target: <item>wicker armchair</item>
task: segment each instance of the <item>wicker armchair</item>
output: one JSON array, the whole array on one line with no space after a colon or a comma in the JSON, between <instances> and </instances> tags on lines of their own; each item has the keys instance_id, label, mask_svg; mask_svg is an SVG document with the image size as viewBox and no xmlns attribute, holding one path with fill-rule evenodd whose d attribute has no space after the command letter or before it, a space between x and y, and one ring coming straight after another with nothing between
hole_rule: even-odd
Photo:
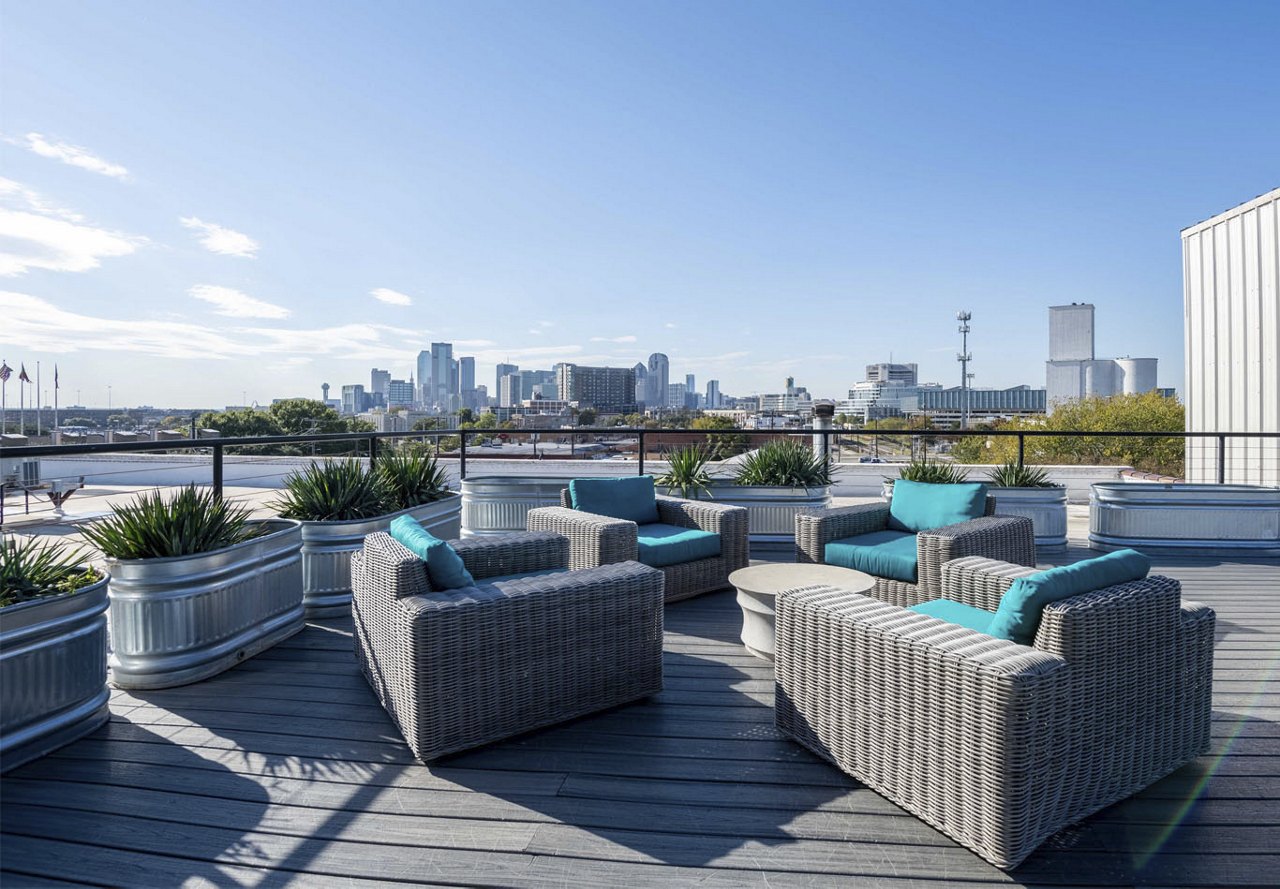
<instances>
[{"instance_id":1,"label":"wicker armchair","mask_svg":"<svg viewBox=\"0 0 1280 889\"><path fill-rule=\"evenodd\" d=\"M665 601L672 602L728 587L728 574L749 564L747 511L743 508L707 502L657 497L657 507L661 523L717 533L721 539L720 555L660 568L665 577ZM638 526L633 522L571 509L569 491L561 492L562 506L536 508L529 511L527 521L528 531L551 531L567 536L570 547L569 567L579 569L637 559Z\"/></svg>"},{"instance_id":2,"label":"wicker armchair","mask_svg":"<svg viewBox=\"0 0 1280 889\"><path fill-rule=\"evenodd\" d=\"M1014 868L1050 835L1140 790L1209 749L1215 613L1203 605L1180 602L1180 585L1170 578L1151 576L1059 601L1045 608L1033 646L1019 645L860 595L822 586L785 592L777 598L776 722L784 733L1000 868ZM948 562L942 569L944 594L950 599L993 611L1013 579L1032 570L979 557Z\"/></svg>"},{"instance_id":3,"label":"wicker armchair","mask_svg":"<svg viewBox=\"0 0 1280 889\"><path fill-rule=\"evenodd\" d=\"M995 500L989 496L985 499L985 517L917 533L918 582L914 583L878 576L873 596L893 604L907 606L941 597L942 567L947 561L968 556L981 556L1026 566L1034 566L1036 555L1033 525L1029 518L993 515ZM823 563L826 544L843 538L887 530L890 507L888 503L869 503L846 507L810 510L797 515L795 522L796 562Z\"/></svg>"},{"instance_id":4,"label":"wicker armchair","mask_svg":"<svg viewBox=\"0 0 1280 889\"><path fill-rule=\"evenodd\" d=\"M371 687L404 736L415 757L423 762L652 695L662 690L663 580L661 572L633 562L568 572L568 541L556 534L517 534L452 542L478 584L467 588L434 592L422 561L386 533L373 533L353 557L353 609L356 659ZM557 573L491 581L485 579L552 570Z\"/></svg>"}]
</instances>

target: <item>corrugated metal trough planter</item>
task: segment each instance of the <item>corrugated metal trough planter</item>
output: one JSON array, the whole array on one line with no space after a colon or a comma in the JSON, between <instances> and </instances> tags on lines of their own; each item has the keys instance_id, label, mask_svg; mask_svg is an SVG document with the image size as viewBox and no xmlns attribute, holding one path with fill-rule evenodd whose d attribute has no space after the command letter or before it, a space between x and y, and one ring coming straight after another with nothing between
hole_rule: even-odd
<instances>
[{"instance_id":1,"label":"corrugated metal trough planter","mask_svg":"<svg viewBox=\"0 0 1280 889\"><path fill-rule=\"evenodd\" d=\"M1106 483L1093 485L1090 507L1090 547L1101 550L1129 547L1144 550L1229 554L1280 555L1280 488L1239 485Z\"/></svg>"},{"instance_id":2,"label":"corrugated metal trough planter","mask_svg":"<svg viewBox=\"0 0 1280 889\"><path fill-rule=\"evenodd\" d=\"M439 500L375 518L352 521L302 521L303 602L306 618L311 619L334 617L349 614L352 593L350 562L352 553L360 549L366 535L379 531L386 531L393 520L403 515L411 515L429 532L441 539L456 539L460 532L461 497L454 492Z\"/></svg>"},{"instance_id":3,"label":"corrugated metal trough planter","mask_svg":"<svg viewBox=\"0 0 1280 889\"><path fill-rule=\"evenodd\" d=\"M1020 516L1032 519L1035 542L1038 549L1051 551L1065 549L1067 542L1067 489L1063 487L1008 487L990 486L987 491L995 500L995 514L1003 516Z\"/></svg>"},{"instance_id":4,"label":"corrugated metal trough planter","mask_svg":"<svg viewBox=\"0 0 1280 889\"><path fill-rule=\"evenodd\" d=\"M293 635L305 626L302 600L301 523L292 520L278 519L263 521L270 531L262 536L212 553L168 558L107 561L110 583L110 628L112 651L108 660L112 685L122 688L149 689L178 686L209 678Z\"/></svg>"},{"instance_id":5,"label":"corrugated metal trough planter","mask_svg":"<svg viewBox=\"0 0 1280 889\"><path fill-rule=\"evenodd\" d=\"M560 506L560 494L574 477L504 476L480 476L463 479L461 486L461 517L462 533L467 536L489 536L526 530L528 510L539 507Z\"/></svg>"},{"instance_id":6,"label":"corrugated metal trough planter","mask_svg":"<svg viewBox=\"0 0 1280 889\"><path fill-rule=\"evenodd\" d=\"M795 516L804 510L829 507L831 503L831 485L810 487L748 486L717 482L709 486L710 499L718 503L744 507L748 510L749 544L755 550L784 550L794 547Z\"/></svg>"},{"instance_id":7,"label":"corrugated metal trough planter","mask_svg":"<svg viewBox=\"0 0 1280 889\"><path fill-rule=\"evenodd\" d=\"M108 720L108 689L106 685L108 578L74 593L13 605L0 611L0 771L8 771L92 732Z\"/></svg>"}]
</instances>

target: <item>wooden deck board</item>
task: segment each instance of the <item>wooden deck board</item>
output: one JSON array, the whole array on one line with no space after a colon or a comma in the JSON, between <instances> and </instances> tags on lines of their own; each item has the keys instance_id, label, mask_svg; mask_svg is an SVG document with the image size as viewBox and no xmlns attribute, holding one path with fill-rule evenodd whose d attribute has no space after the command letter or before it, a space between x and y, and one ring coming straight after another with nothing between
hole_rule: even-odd
<instances>
[{"instance_id":1,"label":"wooden deck board","mask_svg":"<svg viewBox=\"0 0 1280 889\"><path fill-rule=\"evenodd\" d=\"M901 886L918 884L1171 886L1266 885L1280 869L1280 563L1204 561L1157 558L1157 571L1183 580L1185 598L1206 602L1219 611L1212 754L1053 838L1018 870L1006 875L782 737L772 725L772 666L746 653L737 640L741 615L730 592L667 607L666 690L650 700L457 756L430 767L416 763L359 675L350 655L350 621L321 622L221 677L181 689L112 694L112 722L93 735L0 780L0 880L5 886L116 885L382 885L399 882L510 886ZM1089 555L1073 548L1058 563Z\"/></svg>"}]
</instances>

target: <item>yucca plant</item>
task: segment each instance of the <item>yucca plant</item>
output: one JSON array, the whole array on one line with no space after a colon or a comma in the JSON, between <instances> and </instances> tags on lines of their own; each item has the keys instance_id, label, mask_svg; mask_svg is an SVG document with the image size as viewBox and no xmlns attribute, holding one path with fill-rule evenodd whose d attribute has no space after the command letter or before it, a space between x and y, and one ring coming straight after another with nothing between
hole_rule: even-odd
<instances>
[{"instance_id":1,"label":"yucca plant","mask_svg":"<svg viewBox=\"0 0 1280 889\"><path fill-rule=\"evenodd\" d=\"M822 455L816 453L803 443L790 440L773 440L745 456L733 481L738 485L778 486L807 488L829 485L831 481L830 467Z\"/></svg>"},{"instance_id":2,"label":"yucca plant","mask_svg":"<svg viewBox=\"0 0 1280 889\"><path fill-rule=\"evenodd\" d=\"M375 471L386 487L392 500L392 511L402 510L441 499L448 491L448 479L444 468L440 465L433 453L411 452L389 452L378 456Z\"/></svg>"},{"instance_id":3,"label":"yucca plant","mask_svg":"<svg viewBox=\"0 0 1280 889\"><path fill-rule=\"evenodd\" d=\"M706 468L711 458L709 452L697 444L674 449L668 456L669 471L657 479L658 484L669 489L678 490L682 498L695 498L700 494L710 495L709 489L712 479Z\"/></svg>"},{"instance_id":4,"label":"yucca plant","mask_svg":"<svg viewBox=\"0 0 1280 889\"><path fill-rule=\"evenodd\" d=\"M310 464L304 469L290 474L284 481L284 490L272 506L282 517L309 521L349 521L372 518L397 510L389 487L383 476L352 458Z\"/></svg>"},{"instance_id":5,"label":"yucca plant","mask_svg":"<svg viewBox=\"0 0 1280 889\"><path fill-rule=\"evenodd\" d=\"M237 544L261 534L263 530L249 523L250 510L247 506L233 504L217 496L212 489L199 489L193 484L179 489L176 495L167 500L157 491L140 494L130 505L113 507L113 514L105 520L82 528L82 536L109 558L123 560L162 558L208 553Z\"/></svg>"},{"instance_id":6,"label":"yucca plant","mask_svg":"<svg viewBox=\"0 0 1280 889\"><path fill-rule=\"evenodd\" d=\"M1062 486L1049 480L1047 470L1040 467L1020 465L1015 461L1009 461L987 472L987 479L993 486L1013 488L1053 488Z\"/></svg>"},{"instance_id":7,"label":"yucca plant","mask_svg":"<svg viewBox=\"0 0 1280 889\"><path fill-rule=\"evenodd\" d=\"M899 472L899 478L911 481L934 484L957 484L966 482L968 477L968 471L954 464L930 462L921 458L904 465Z\"/></svg>"},{"instance_id":8,"label":"yucca plant","mask_svg":"<svg viewBox=\"0 0 1280 889\"><path fill-rule=\"evenodd\" d=\"M88 565L89 555L83 548L34 538L21 539L13 536L6 536L0 540L0 608L37 599L71 593L102 580L102 575Z\"/></svg>"}]
</instances>

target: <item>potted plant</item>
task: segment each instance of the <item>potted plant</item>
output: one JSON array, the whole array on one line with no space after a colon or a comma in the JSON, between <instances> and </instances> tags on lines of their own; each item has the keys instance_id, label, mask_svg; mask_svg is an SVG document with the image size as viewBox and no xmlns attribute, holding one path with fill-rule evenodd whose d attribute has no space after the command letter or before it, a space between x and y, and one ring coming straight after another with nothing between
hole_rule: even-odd
<instances>
[{"instance_id":1,"label":"potted plant","mask_svg":"<svg viewBox=\"0 0 1280 889\"><path fill-rule=\"evenodd\" d=\"M314 463L286 478L281 496L273 506L284 517L302 521L303 600L306 617L313 619L343 615L350 612L351 588L350 559L369 533L386 530L395 518L408 513L438 538L449 539L459 537L461 509L460 495L448 490L447 476L433 455L419 450L386 453L378 457L371 469L351 458Z\"/></svg>"},{"instance_id":2,"label":"potted plant","mask_svg":"<svg viewBox=\"0 0 1280 889\"><path fill-rule=\"evenodd\" d=\"M930 462L922 458L901 466L898 477L904 480L933 484L959 484L968 481L968 471L954 464L946 463ZM894 478L886 477L884 481L883 494L886 500L892 500Z\"/></svg>"},{"instance_id":3,"label":"potted plant","mask_svg":"<svg viewBox=\"0 0 1280 889\"><path fill-rule=\"evenodd\" d=\"M710 498L710 488L714 481L707 469L711 459L711 454L707 449L699 445L692 445L674 449L668 456L668 471L655 480L669 495L689 499L698 499L701 495Z\"/></svg>"},{"instance_id":4,"label":"potted plant","mask_svg":"<svg viewBox=\"0 0 1280 889\"><path fill-rule=\"evenodd\" d=\"M211 491L189 485L167 500L158 491L138 496L132 504L115 507L111 517L82 529L83 536L104 554L111 579L109 594L112 651L108 661L112 685L123 688L165 688L206 679L260 652L304 628L301 594L300 523L283 519L251 521L249 509L224 500Z\"/></svg>"},{"instance_id":5,"label":"potted plant","mask_svg":"<svg viewBox=\"0 0 1280 889\"><path fill-rule=\"evenodd\" d=\"M0 537L0 771L8 771L91 732L108 720L106 611L108 575L89 566L85 550L30 538Z\"/></svg>"},{"instance_id":6,"label":"potted plant","mask_svg":"<svg viewBox=\"0 0 1280 889\"><path fill-rule=\"evenodd\" d=\"M1067 542L1067 491L1065 487L1049 480L1047 471L1043 468L1024 465L1011 461L994 468L987 473L989 492L995 499L995 510L998 515L1023 516L1032 519L1037 548L1065 549Z\"/></svg>"}]
</instances>

